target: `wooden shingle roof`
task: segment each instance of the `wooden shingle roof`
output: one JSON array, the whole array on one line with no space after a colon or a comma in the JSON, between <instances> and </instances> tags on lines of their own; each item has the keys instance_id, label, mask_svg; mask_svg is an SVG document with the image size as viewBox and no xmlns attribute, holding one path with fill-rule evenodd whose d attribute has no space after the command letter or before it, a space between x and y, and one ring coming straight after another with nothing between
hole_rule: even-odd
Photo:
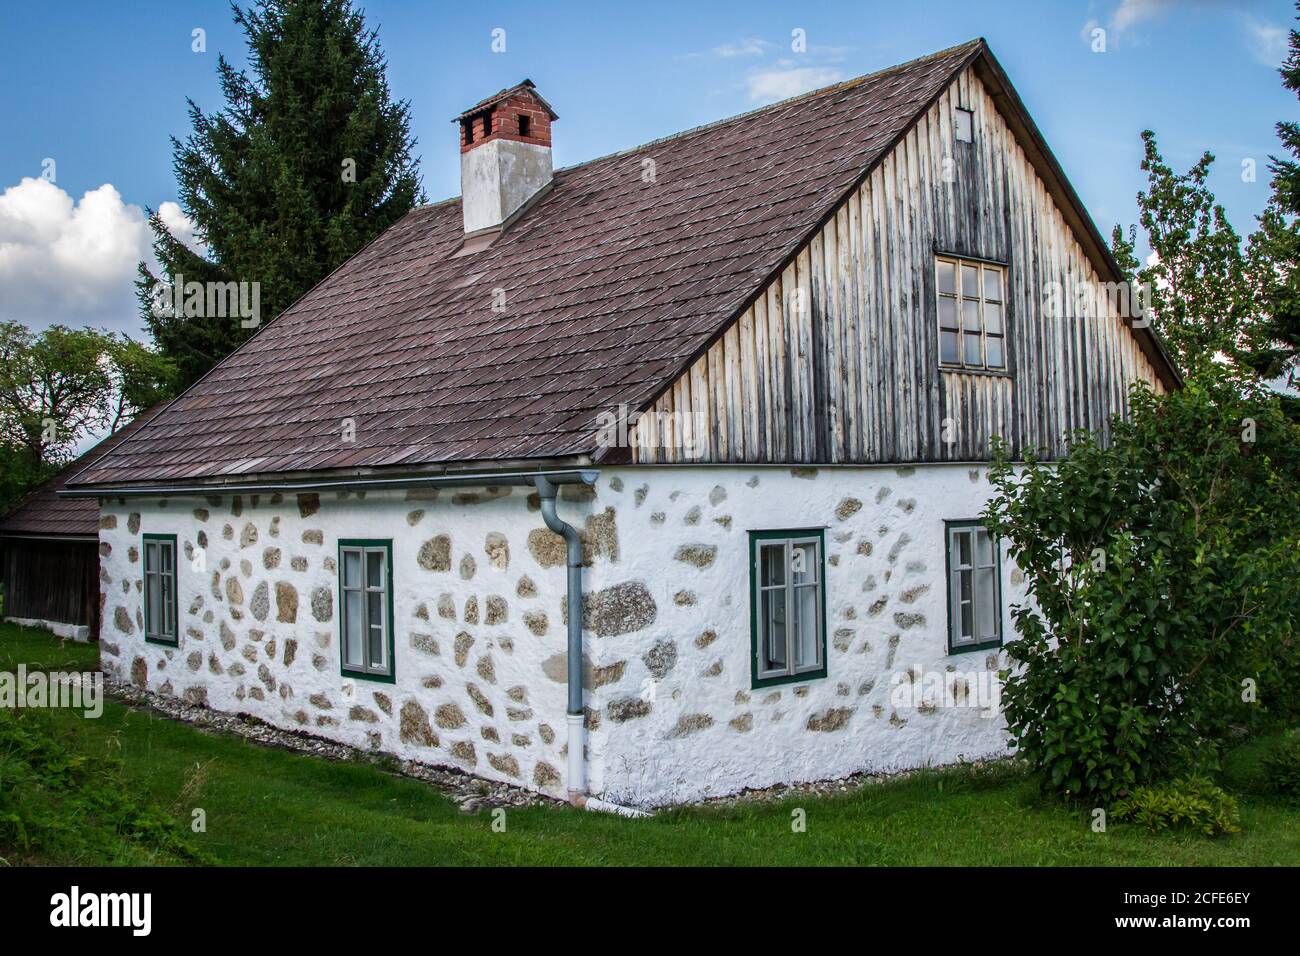
<instances>
[{"instance_id":1,"label":"wooden shingle roof","mask_svg":"<svg viewBox=\"0 0 1300 956\"><path fill-rule=\"evenodd\" d=\"M568 458L596 453L596 416L624 404L638 410L710 343L954 78L985 49L982 40L555 173L552 188L489 249L453 258L464 237L459 200L416 208L263 329L143 428L80 471L74 484L147 483L374 469L419 470L440 465ZM343 441L348 419L355 424L355 442Z\"/></svg>"}]
</instances>

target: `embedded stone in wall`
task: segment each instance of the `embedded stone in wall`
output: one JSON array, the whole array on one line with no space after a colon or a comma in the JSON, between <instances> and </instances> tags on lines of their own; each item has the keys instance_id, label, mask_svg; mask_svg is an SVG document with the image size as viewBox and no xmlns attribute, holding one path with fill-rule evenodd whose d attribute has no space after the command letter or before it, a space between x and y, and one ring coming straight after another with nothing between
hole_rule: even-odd
<instances>
[{"instance_id":1,"label":"embedded stone in wall","mask_svg":"<svg viewBox=\"0 0 1300 956\"><path fill-rule=\"evenodd\" d=\"M807 723L807 730L818 732L831 732L840 730L847 726L854 711L854 708L835 708L810 716Z\"/></svg>"},{"instance_id":2,"label":"embedded stone in wall","mask_svg":"<svg viewBox=\"0 0 1300 956\"><path fill-rule=\"evenodd\" d=\"M494 709L491 703L475 684L469 683L466 687L467 694L480 712L489 717L494 716Z\"/></svg>"},{"instance_id":3,"label":"embedded stone in wall","mask_svg":"<svg viewBox=\"0 0 1300 956\"><path fill-rule=\"evenodd\" d=\"M684 590L674 593L674 603L678 606L694 606L698 604L698 599L694 592L687 590Z\"/></svg>"},{"instance_id":4,"label":"embedded stone in wall","mask_svg":"<svg viewBox=\"0 0 1300 956\"><path fill-rule=\"evenodd\" d=\"M464 623L469 624L478 624L480 620L479 605L477 597L472 595L466 601L463 616Z\"/></svg>"},{"instance_id":5,"label":"embedded stone in wall","mask_svg":"<svg viewBox=\"0 0 1300 956\"><path fill-rule=\"evenodd\" d=\"M480 735L484 740L496 743L500 743L500 736L495 727L489 726L485 726L480 729Z\"/></svg>"},{"instance_id":6,"label":"embedded stone in wall","mask_svg":"<svg viewBox=\"0 0 1300 956\"><path fill-rule=\"evenodd\" d=\"M148 665L144 658L137 656L133 661L131 667L131 677L132 683L139 687L143 688L147 687L148 675Z\"/></svg>"},{"instance_id":7,"label":"embedded stone in wall","mask_svg":"<svg viewBox=\"0 0 1300 956\"><path fill-rule=\"evenodd\" d=\"M920 596L929 591L931 585L925 584L921 584L905 590L900 596L900 601L910 604L915 602Z\"/></svg>"},{"instance_id":8,"label":"embedded stone in wall","mask_svg":"<svg viewBox=\"0 0 1300 956\"><path fill-rule=\"evenodd\" d=\"M558 788L562 782L559 772L548 763L539 761L534 767L533 776L534 785L540 789L545 790Z\"/></svg>"},{"instance_id":9,"label":"embedded stone in wall","mask_svg":"<svg viewBox=\"0 0 1300 956\"><path fill-rule=\"evenodd\" d=\"M451 564L451 538L446 534L433 537L422 544L417 556L417 562L423 569L433 572L445 572L450 570Z\"/></svg>"},{"instance_id":10,"label":"embedded stone in wall","mask_svg":"<svg viewBox=\"0 0 1300 956\"><path fill-rule=\"evenodd\" d=\"M386 694L379 692L373 692L372 695L376 705L385 715L392 716L392 704L391 700Z\"/></svg>"},{"instance_id":11,"label":"embedded stone in wall","mask_svg":"<svg viewBox=\"0 0 1300 956\"><path fill-rule=\"evenodd\" d=\"M327 695L321 692L318 692L311 695L308 699L311 704L319 709L326 710L332 709L333 705Z\"/></svg>"},{"instance_id":12,"label":"embedded stone in wall","mask_svg":"<svg viewBox=\"0 0 1300 956\"><path fill-rule=\"evenodd\" d=\"M286 639L283 658L283 666L287 668L291 667L295 660L298 647L298 641L294 639Z\"/></svg>"},{"instance_id":13,"label":"embedded stone in wall","mask_svg":"<svg viewBox=\"0 0 1300 956\"><path fill-rule=\"evenodd\" d=\"M510 558L509 544L506 536L498 532L491 532L486 536L484 549L492 568L503 571L508 569Z\"/></svg>"},{"instance_id":14,"label":"embedded stone in wall","mask_svg":"<svg viewBox=\"0 0 1300 956\"><path fill-rule=\"evenodd\" d=\"M454 601L451 594L444 592L439 596L438 603L438 615L442 618L449 620L456 620L456 611Z\"/></svg>"},{"instance_id":15,"label":"embedded stone in wall","mask_svg":"<svg viewBox=\"0 0 1300 956\"><path fill-rule=\"evenodd\" d=\"M492 659L489 655L484 655L477 660L476 671L478 676L490 684L496 684L496 679L494 663Z\"/></svg>"},{"instance_id":16,"label":"embedded stone in wall","mask_svg":"<svg viewBox=\"0 0 1300 956\"><path fill-rule=\"evenodd\" d=\"M747 733L751 731L753 726L753 716L752 712L747 712L732 719L728 722L730 727L734 730L740 733Z\"/></svg>"},{"instance_id":17,"label":"embedded stone in wall","mask_svg":"<svg viewBox=\"0 0 1300 956\"><path fill-rule=\"evenodd\" d=\"M549 624L547 615L543 612L537 611L527 611L523 617L523 622L530 632L537 636L542 636L546 634Z\"/></svg>"},{"instance_id":18,"label":"embedded stone in wall","mask_svg":"<svg viewBox=\"0 0 1300 956\"><path fill-rule=\"evenodd\" d=\"M924 615L913 613L895 613L893 617L895 624L901 629L910 629L914 627L924 626L926 622Z\"/></svg>"},{"instance_id":19,"label":"embedded stone in wall","mask_svg":"<svg viewBox=\"0 0 1300 956\"><path fill-rule=\"evenodd\" d=\"M410 645L413 649L436 656L440 654L439 646L435 638L432 634L421 632L411 631L409 639Z\"/></svg>"},{"instance_id":20,"label":"embedded stone in wall","mask_svg":"<svg viewBox=\"0 0 1300 956\"><path fill-rule=\"evenodd\" d=\"M235 647L236 639L234 634L225 621L221 621L219 627L220 640L224 650L229 651Z\"/></svg>"},{"instance_id":21,"label":"embedded stone in wall","mask_svg":"<svg viewBox=\"0 0 1300 956\"><path fill-rule=\"evenodd\" d=\"M516 589L517 596L522 598L535 597L538 593L536 586L532 579L526 575L522 575L518 582Z\"/></svg>"},{"instance_id":22,"label":"embedded stone in wall","mask_svg":"<svg viewBox=\"0 0 1300 956\"><path fill-rule=\"evenodd\" d=\"M467 581L472 579L476 572L476 563L473 557L466 553L462 558L459 567L459 574L462 579Z\"/></svg>"},{"instance_id":23,"label":"embedded stone in wall","mask_svg":"<svg viewBox=\"0 0 1300 956\"><path fill-rule=\"evenodd\" d=\"M699 523L702 513L699 506L694 506L685 514L683 521L685 524L693 526Z\"/></svg>"},{"instance_id":24,"label":"embedded stone in wall","mask_svg":"<svg viewBox=\"0 0 1300 956\"><path fill-rule=\"evenodd\" d=\"M188 704L199 706L208 706L208 699L207 688L200 686L193 686L186 689L183 694L183 698Z\"/></svg>"},{"instance_id":25,"label":"embedded stone in wall","mask_svg":"<svg viewBox=\"0 0 1300 956\"><path fill-rule=\"evenodd\" d=\"M518 763L515 757L511 755L501 755L489 754L487 758L490 765L498 771L509 776L515 777L519 777L519 768Z\"/></svg>"},{"instance_id":26,"label":"embedded stone in wall","mask_svg":"<svg viewBox=\"0 0 1300 956\"><path fill-rule=\"evenodd\" d=\"M551 680L558 683L565 683L567 679L567 653L558 653L550 656L542 664L543 673Z\"/></svg>"},{"instance_id":27,"label":"embedded stone in wall","mask_svg":"<svg viewBox=\"0 0 1300 956\"><path fill-rule=\"evenodd\" d=\"M717 638L716 631L709 629L701 633L694 641L695 648L703 649L712 644Z\"/></svg>"},{"instance_id":28,"label":"embedded stone in wall","mask_svg":"<svg viewBox=\"0 0 1300 956\"><path fill-rule=\"evenodd\" d=\"M441 705L435 710L434 719L438 727L442 729L458 729L466 723L465 715L455 703L446 703Z\"/></svg>"},{"instance_id":29,"label":"embedded stone in wall","mask_svg":"<svg viewBox=\"0 0 1300 956\"><path fill-rule=\"evenodd\" d=\"M428 715L421 705L414 700L407 700L401 707L399 718L399 735L402 742L431 747L439 746L438 738L430 725Z\"/></svg>"},{"instance_id":30,"label":"embedded stone in wall","mask_svg":"<svg viewBox=\"0 0 1300 956\"><path fill-rule=\"evenodd\" d=\"M619 584L584 596L583 626L601 637L615 636L639 630L653 623L657 615L657 606L653 597L643 582L635 581ZM562 601L563 619L567 623L567 597Z\"/></svg>"},{"instance_id":31,"label":"embedded stone in wall","mask_svg":"<svg viewBox=\"0 0 1300 956\"><path fill-rule=\"evenodd\" d=\"M240 539L240 547L245 548L257 542L258 538L258 533L256 527L250 522L244 524L244 526L241 532Z\"/></svg>"},{"instance_id":32,"label":"embedded stone in wall","mask_svg":"<svg viewBox=\"0 0 1300 956\"><path fill-rule=\"evenodd\" d=\"M709 501L711 505L715 507L727 498L727 493L725 489L722 485L715 485L709 495Z\"/></svg>"},{"instance_id":33,"label":"embedded stone in wall","mask_svg":"<svg viewBox=\"0 0 1300 956\"><path fill-rule=\"evenodd\" d=\"M473 637L466 632L463 631L456 635L454 645L454 658L457 666L463 667L466 663L468 652L475 642Z\"/></svg>"},{"instance_id":34,"label":"embedded stone in wall","mask_svg":"<svg viewBox=\"0 0 1300 956\"><path fill-rule=\"evenodd\" d=\"M707 714L688 714L682 716L668 733L667 738L674 739L685 737L711 727L714 722L713 717Z\"/></svg>"},{"instance_id":35,"label":"embedded stone in wall","mask_svg":"<svg viewBox=\"0 0 1300 956\"><path fill-rule=\"evenodd\" d=\"M468 741L459 741L452 744L450 748L451 755L456 759L471 766L476 765L476 754L474 744Z\"/></svg>"},{"instance_id":36,"label":"embedded stone in wall","mask_svg":"<svg viewBox=\"0 0 1300 956\"><path fill-rule=\"evenodd\" d=\"M118 521L117 516L112 514L101 515L99 522L100 529L107 530L116 529Z\"/></svg>"},{"instance_id":37,"label":"embedded stone in wall","mask_svg":"<svg viewBox=\"0 0 1300 956\"><path fill-rule=\"evenodd\" d=\"M859 499L851 497L846 497L840 501L836 508L835 512L836 516L839 521L845 521L861 510L863 504Z\"/></svg>"},{"instance_id":38,"label":"embedded stone in wall","mask_svg":"<svg viewBox=\"0 0 1300 956\"><path fill-rule=\"evenodd\" d=\"M197 672L201 668L203 661L203 656L201 652L197 651L192 651L187 657L186 662L189 669L193 672Z\"/></svg>"},{"instance_id":39,"label":"embedded stone in wall","mask_svg":"<svg viewBox=\"0 0 1300 956\"><path fill-rule=\"evenodd\" d=\"M259 664L257 673L259 678L269 691L275 692L276 687L276 679L267 665L265 663Z\"/></svg>"},{"instance_id":40,"label":"embedded stone in wall","mask_svg":"<svg viewBox=\"0 0 1300 956\"><path fill-rule=\"evenodd\" d=\"M110 556L112 551L112 547L110 543L106 542L100 542L98 548L100 556L106 558Z\"/></svg>"},{"instance_id":41,"label":"embedded stone in wall","mask_svg":"<svg viewBox=\"0 0 1300 956\"><path fill-rule=\"evenodd\" d=\"M888 553L888 558L891 564L897 561L898 557L906 546L911 543L911 537L904 531L899 537Z\"/></svg>"},{"instance_id":42,"label":"embedded stone in wall","mask_svg":"<svg viewBox=\"0 0 1300 956\"><path fill-rule=\"evenodd\" d=\"M439 675L431 675L421 679L421 686L427 689L438 689L442 687L443 681Z\"/></svg>"},{"instance_id":43,"label":"embedded stone in wall","mask_svg":"<svg viewBox=\"0 0 1300 956\"><path fill-rule=\"evenodd\" d=\"M265 621L269 613L269 588L267 582L263 581L258 583L253 592L249 604L250 613L258 621Z\"/></svg>"},{"instance_id":44,"label":"embedded stone in wall","mask_svg":"<svg viewBox=\"0 0 1300 956\"><path fill-rule=\"evenodd\" d=\"M301 493L297 495L297 503L300 517L304 519L318 513L320 506L320 498L318 493Z\"/></svg>"},{"instance_id":45,"label":"embedded stone in wall","mask_svg":"<svg viewBox=\"0 0 1300 956\"><path fill-rule=\"evenodd\" d=\"M127 527L130 534L135 535L139 533L141 525L141 514L136 512L131 512L128 517Z\"/></svg>"},{"instance_id":46,"label":"embedded stone in wall","mask_svg":"<svg viewBox=\"0 0 1300 956\"><path fill-rule=\"evenodd\" d=\"M369 723L376 723L379 719L377 714L374 711L360 705L353 705L349 711L349 719L360 722Z\"/></svg>"},{"instance_id":47,"label":"embedded stone in wall","mask_svg":"<svg viewBox=\"0 0 1300 956\"><path fill-rule=\"evenodd\" d=\"M281 560L281 552L279 548L273 547L268 547L264 549L262 557L264 568L268 570L274 569L280 566Z\"/></svg>"},{"instance_id":48,"label":"embedded stone in wall","mask_svg":"<svg viewBox=\"0 0 1300 956\"><path fill-rule=\"evenodd\" d=\"M708 677L717 677L723 672L724 666L722 660L717 660L707 668L701 672L701 676Z\"/></svg>"},{"instance_id":49,"label":"embedded stone in wall","mask_svg":"<svg viewBox=\"0 0 1300 956\"><path fill-rule=\"evenodd\" d=\"M651 710L650 703L638 697L628 697L612 701L607 705L606 712L610 720L619 723L647 716Z\"/></svg>"},{"instance_id":50,"label":"embedded stone in wall","mask_svg":"<svg viewBox=\"0 0 1300 956\"><path fill-rule=\"evenodd\" d=\"M414 527L423 517L425 513L425 509L416 509L409 512L406 517L407 525Z\"/></svg>"},{"instance_id":51,"label":"embedded stone in wall","mask_svg":"<svg viewBox=\"0 0 1300 956\"><path fill-rule=\"evenodd\" d=\"M612 664L598 667L584 666L584 687L595 689L609 684L616 683L622 679L626 668L626 661L619 661Z\"/></svg>"},{"instance_id":52,"label":"embedded stone in wall","mask_svg":"<svg viewBox=\"0 0 1300 956\"><path fill-rule=\"evenodd\" d=\"M661 680L673 669L677 660L677 649L675 643L661 639L641 658L643 663L654 678Z\"/></svg>"},{"instance_id":53,"label":"embedded stone in wall","mask_svg":"<svg viewBox=\"0 0 1300 956\"><path fill-rule=\"evenodd\" d=\"M712 545L696 544L679 546L674 556L675 560L692 565L698 568L703 569L712 565L716 559L717 547Z\"/></svg>"},{"instance_id":54,"label":"embedded stone in wall","mask_svg":"<svg viewBox=\"0 0 1300 956\"><path fill-rule=\"evenodd\" d=\"M277 621L284 623L296 623L299 598L296 588L291 584L282 581L276 583Z\"/></svg>"},{"instance_id":55,"label":"embedded stone in wall","mask_svg":"<svg viewBox=\"0 0 1300 956\"><path fill-rule=\"evenodd\" d=\"M119 605L115 607L114 614L114 627L122 634L129 635L133 633L134 629L132 622L128 613L125 608Z\"/></svg>"},{"instance_id":56,"label":"embedded stone in wall","mask_svg":"<svg viewBox=\"0 0 1300 956\"><path fill-rule=\"evenodd\" d=\"M323 531L316 529L310 529L302 531L301 539L303 543L322 545L324 541L324 536Z\"/></svg>"},{"instance_id":57,"label":"embedded stone in wall","mask_svg":"<svg viewBox=\"0 0 1300 956\"><path fill-rule=\"evenodd\" d=\"M310 596L311 613L314 619L319 622L328 622L332 620L334 602L332 588L328 586L322 586L312 589Z\"/></svg>"},{"instance_id":58,"label":"embedded stone in wall","mask_svg":"<svg viewBox=\"0 0 1300 956\"><path fill-rule=\"evenodd\" d=\"M232 605L242 605L244 598L242 586L237 577L230 575L225 582L225 590L227 601Z\"/></svg>"},{"instance_id":59,"label":"embedded stone in wall","mask_svg":"<svg viewBox=\"0 0 1300 956\"><path fill-rule=\"evenodd\" d=\"M484 624L489 625L498 625L506 622L508 618L508 606L505 598L498 595L489 595L486 600L486 610Z\"/></svg>"},{"instance_id":60,"label":"embedded stone in wall","mask_svg":"<svg viewBox=\"0 0 1300 956\"><path fill-rule=\"evenodd\" d=\"M553 744L555 740L555 734L553 729L547 724L538 724L538 733L543 742L548 745Z\"/></svg>"}]
</instances>

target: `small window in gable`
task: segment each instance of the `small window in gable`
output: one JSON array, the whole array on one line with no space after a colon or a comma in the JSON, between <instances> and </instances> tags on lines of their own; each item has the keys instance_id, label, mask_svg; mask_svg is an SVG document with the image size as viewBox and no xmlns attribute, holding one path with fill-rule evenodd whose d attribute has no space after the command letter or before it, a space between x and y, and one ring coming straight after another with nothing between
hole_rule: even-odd
<instances>
[{"instance_id":1,"label":"small window in gable","mask_svg":"<svg viewBox=\"0 0 1300 956\"><path fill-rule=\"evenodd\" d=\"M936 259L936 276L940 361L944 366L1001 371L1007 367L1005 337L1005 304L1006 270L1003 266L939 255Z\"/></svg>"},{"instance_id":2,"label":"small window in gable","mask_svg":"<svg viewBox=\"0 0 1300 956\"><path fill-rule=\"evenodd\" d=\"M954 137L957 142L973 143L973 111L958 106L955 110L954 129Z\"/></svg>"},{"instance_id":3,"label":"small window in gable","mask_svg":"<svg viewBox=\"0 0 1300 956\"><path fill-rule=\"evenodd\" d=\"M998 544L978 520L963 520L946 522L949 620L949 653L1002 646L1001 615L1001 592Z\"/></svg>"},{"instance_id":4,"label":"small window in gable","mask_svg":"<svg viewBox=\"0 0 1300 956\"><path fill-rule=\"evenodd\" d=\"M826 677L825 639L824 530L813 529L800 531L763 531L750 533L751 587L752 687Z\"/></svg>"},{"instance_id":5,"label":"small window in gable","mask_svg":"<svg viewBox=\"0 0 1300 956\"><path fill-rule=\"evenodd\" d=\"M176 535L144 534L143 538L144 572L144 609L145 637L148 642L174 645L178 644L177 629L177 604Z\"/></svg>"},{"instance_id":6,"label":"small window in gable","mask_svg":"<svg viewBox=\"0 0 1300 956\"><path fill-rule=\"evenodd\" d=\"M519 135L522 137L528 137L530 134L530 117L521 113L518 117L518 125Z\"/></svg>"},{"instance_id":7,"label":"small window in gable","mask_svg":"<svg viewBox=\"0 0 1300 956\"><path fill-rule=\"evenodd\" d=\"M392 586L390 573L392 545L389 540L342 540L339 544L340 608L340 646L342 675L390 682L394 682Z\"/></svg>"}]
</instances>

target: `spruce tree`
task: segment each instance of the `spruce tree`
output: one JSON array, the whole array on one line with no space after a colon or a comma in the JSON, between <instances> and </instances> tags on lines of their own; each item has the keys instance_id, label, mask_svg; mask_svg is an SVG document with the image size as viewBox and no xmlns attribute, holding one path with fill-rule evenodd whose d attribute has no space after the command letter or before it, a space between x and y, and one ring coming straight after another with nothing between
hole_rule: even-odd
<instances>
[{"instance_id":1,"label":"spruce tree","mask_svg":"<svg viewBox=\"0 0 1300 956\"><path fill-rule=\"evenodd\" d=\"M159 307L159 292L181 274L185 282L260 283L260 323L268 322L422 199L407 101L391 100L379 38L347 0L261 0L247 9L232 4L234 19L244 30L249 52L249 72L237 70L222 56L217 63L225 107L208 115L189 99L192 130L184 142L173 137L173 163L182 207L193 223L206 253L196 253L170 232L156 212L150 212L155 254L163 269L157 277L142 262L137 286L147 326L159 351L177 365L179 387L190 385L256 330L238 317L190 316Z\"/></svg>"}]
</instances>

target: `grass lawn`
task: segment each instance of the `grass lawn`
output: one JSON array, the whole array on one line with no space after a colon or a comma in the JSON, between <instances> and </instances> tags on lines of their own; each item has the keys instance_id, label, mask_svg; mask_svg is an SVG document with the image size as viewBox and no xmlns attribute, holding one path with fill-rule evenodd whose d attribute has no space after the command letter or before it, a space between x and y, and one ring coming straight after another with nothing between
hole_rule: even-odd
<instances>
[{"instance_id":1,"label":"grass lawn","mask_svg":"<svg viewBox=\"0 0 1300 956\"><path fill-rule=\"evenodd\" d=\"M23 627L8 623L0 623L0 671L14 671L19 663L25 663L28 670L57 670L76 671L88 669L97 671L99 658L98 645L91 643L79 643L69 640L62 640L43 630Z\"/></svg>"},{"instance_id":2,"label":"grass lawn","mask_svg":"<svg viewBox=\"0 0 1300 956\"><path fill-rule=\"evenodd\" d=\"M780 803L666 812L647 820L631 820L575 810L544 807L507 810L505 832L493 832L491 812L467 815L428 785L386 772L380 764L341 763L265 748L235 737L208 733L109 701L98 721L69 712L42 713L60 739L86 755L119 754L124 788L142 803L165 808L187 823L194 806L206 811L207 833L189 835L192 843L213 863L255 865L617 864L622 865L840 864L931 865L1300 865L1300 813L1280 800L1242 795L1242 834L1213 840L1191 835L1155 836L1135 827L1113 824L1105 835L1091 832L1086 814L1040 801L1030 781L1004 768L937 771L870 786L838 798L799 797ZM139 855L107 852L99 846L62 855L0 847L0 855L15 861L90 863L139 861ZM807 832L792 833L792 810L806 810ZM54 657L54 651L33 646L29 660ZM8 643L16 629L0 626L0 647ZM166 852L148 858L169 863ZM6 648L7 660L20 652Z\"/></svg>"}]
</instances>

